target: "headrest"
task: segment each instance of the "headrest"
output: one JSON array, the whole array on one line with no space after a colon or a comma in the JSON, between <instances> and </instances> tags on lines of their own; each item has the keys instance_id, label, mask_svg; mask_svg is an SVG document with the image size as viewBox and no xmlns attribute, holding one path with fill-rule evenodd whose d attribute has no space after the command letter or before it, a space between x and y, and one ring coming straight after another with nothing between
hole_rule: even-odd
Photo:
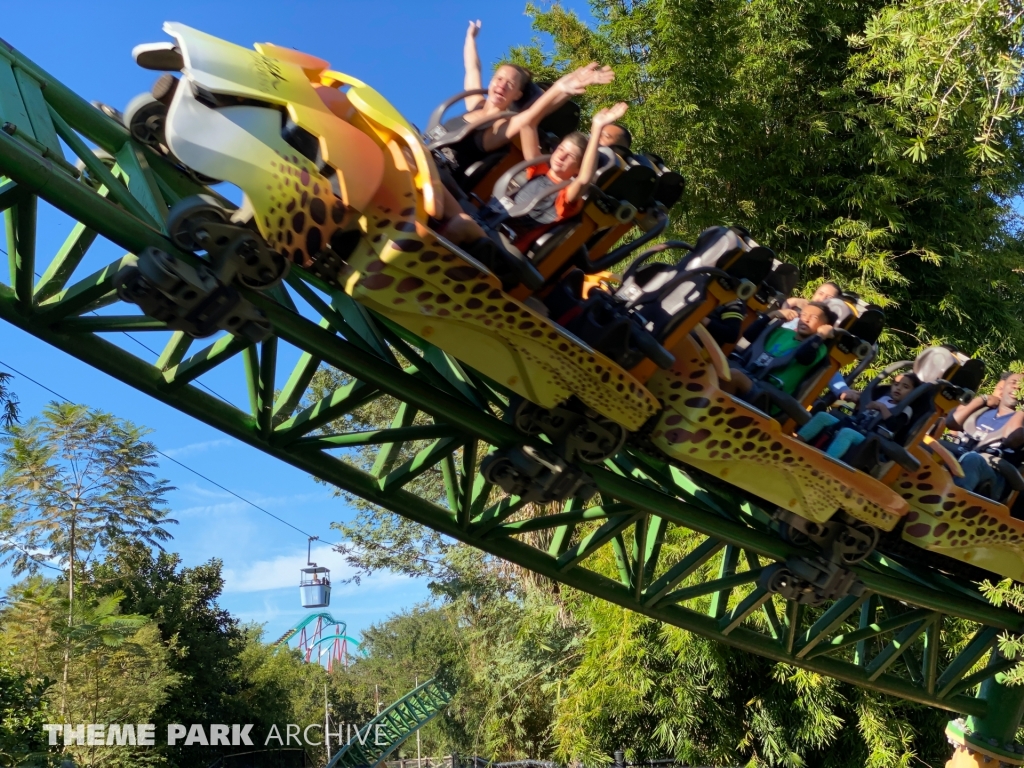
<instances>
[{"instance_id":1,"label":"headrest","mask_svg":"<svg viewBox=\"0 0 1024 768\"><path fill-rule=\"evenodd\" d=\"M714 227L702 232L695 245L694 253L698 256L688 264L688 268L703 267L718 267L721 260L730 256L738 250L746 250L743 242L734 230L723 227Z\"/></svg>"},{"instance_id":2,"label":"headrest","mask_svg":"<svg viewBox=\"0 0 1024 768\"><path fill-rule=\"evenodd\" d=\"M621 155L630 167L642 167L651 171L659 175L661 172L650 159L642 155L635 155L623 149ZM620 150L623 148L617 148Z\"/></svg>"},{"instance_id":3,"label":"headrest","mask_svg":"<svg viewBox=\"0 0 1024 768\"><path fill-rule=\"evenodd\" d=\"M567 101L543 118L538 125L538 130L542 137L546 134L552 134L559 140L580 128L581 110L578 104L573 101ZM538 89L545 90L550 86L543 83Z\"/></svg>"},{"instance_id":4,"label":"headrest","mask_svg":"<svg viewBox=\"0 0 1024 768\"><path fill-rule=\"evenodd\" d=\"M782 262L776 259L773 263L773 269L764 282L769 288L788 297L792 294L799 282L800 278L800 271L795 265Z\"/></svg>"},{"instance_id":5,"label":"headrest","mask_svg":"<svg viewBox=\"0 0 1024 768\"><path fill-rule=\"evenodd\" d=\"M877 341L885 327L885 315L879 308L872 306L861 307L858 305L854 320L845 328L848 332L859 338L872 344Z\"/></svg>"},{"instance_id":6,"label":"headrest","mask_svg":"<svg viewBox=\"0 0 1024 768\"><path fill-rule=\"evenodd\" d=\"M621 166L623 162L617 153L612 149L608 147L599 147L598 152L598 172L599 174L609 169Z\"/></svg>"},{"instance_id":7,"label":"headrest","mask_svg":"<svg viewBox=\"0 0 1024 768\"><path fill-rule=\"evenodd\" d=\"M528 108L544 93L547 88L535 82L531 81L526 88L522 96L510 105L509 111L517 112L521 112Z\"/></svg>"},{"instance_id":8,"label":"headrest","mask_svg":"<svg viewBox=\"0 0 1024 768\"><path fill-rule=\"evenodd\" d=\"M970 359L965 361L949 380L953 384L976 393L985 377L986 372L984 363L980 360L976 359Z\"/></svg>"},{"instance_id":9,"label":"headrest","mask_svg":"<svg viewBox=\"0 0 1024 768\"><path fill-rule=\"evenodd\" d=\"M943 346L927 348L919 354L913 363L913 371L923 383L934 383L941 379L947 379L954 374L962 363L951 350Z\"/></svg>"},{"instance_id":10,"label":"headrest","mask_svg":"<svg viewBox=\"0 0 1024 768\"><path fill-rule=\"evenodd\" d=\"M845 328L851 321L854 316L852 308L844 301L838 298L830 298L823 303L835 314L836 318L834 326L840 328Z\"/></svg>"}]
</instances>

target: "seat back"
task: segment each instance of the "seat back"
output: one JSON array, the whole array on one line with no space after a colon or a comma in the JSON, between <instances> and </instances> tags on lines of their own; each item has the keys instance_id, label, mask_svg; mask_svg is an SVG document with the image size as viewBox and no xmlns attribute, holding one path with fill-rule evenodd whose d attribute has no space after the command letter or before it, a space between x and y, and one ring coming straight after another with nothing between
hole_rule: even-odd
<instances>
[{"instance_id":1,"label":"seat back","mask_svg":"<svg viewBox=\"0 0 1024 768\"><path fill-rule=\"evenodd\" d=\"M774 254L737 230L723 227L717 227L705 231L698 240L693 251L675 265L660 263L647 263L635 270L628 270L616 297L627 303L635 317L642 318L645 326L658 342L671 351L685 335L719 305L736 300L738 287L741 283L750 287L740 298L747 298L771 271ZM634 375L643 380L654 372L649 361L643 361L633 369Z\"/></svg>"},{"instance_id":2,"label":"seat back","mask_svg":"<svg viewBox=\"0 0 1024 768\"><path fill-rule=\"evenodd\" d=\"M594 254L601 254L633 228L637 207L634 200L641 205L650 205L657 178L656 171L649 165L623 157L609 148L601 148L601 161L581 212L577 215L553 225L524 250L524 254L544 277L548 285L555 283L571 263L585 267ZM531 294L520 287L512 294L523 300Z\"/></svg>"},{"instance_id":3,"label":"seat back","mask_svg":"<svg viewBox=\"0 0 1024 768\"><path fill-rule=\"evenodd\" d=\"M685 181L682 175L668 168L660 156L649 153L644 156L658 172L658 182L653 198L668 210L672 208L681 198L685 190Z\"/></svg>"},{"instance_id":4,"label":"seat back","mask_svg":"<svg viewBox=\"0 0 1024 768\"><path fill-rule=\"evenodd\" d=\"M756 319L765 314L788 298L799 283L800 275L799 269L794 265L782 262L777 259L773 261L772 270L757 287L757 291L742 305L743 318L733 338L719 345L726 355L734 355L737 344Z\"/></svg>"},{"instance_id":5,"label":"seat back","mask_svg":"<svg viewBox=\"0 0 1024 768\"><path fill-rule=\"evenodd\" d=\"M884 316L879 309L860 307L846 299L834 298L825 302L837 316L835 337L825 342L829 353L806 377L794 396L806 410L810 410L817 398L837 372L853 363L873 356L877 350L876 343L884 327ZM790 425L783 423L784 429Z\"/></svg>"},{"instance_id":6,"label":"seat back","mask_svg":"<svg viewBox=\"0 0 1024 768\"><path fill-rule=\"evenodd\" d=\"M455 118L440 122L448 109L468 95L487 93L483 88L458 94L446 100L432 114L426 135L432 149L439 144L444 144L454 125L464 136L458 141L438 150L440 162L456 160L461 156L476 158L467 163L447 162L452 178L460 190L478 202L486 201L497 179L510 168L523 159L517 137L507 145L489 152L482 152L476 144L478 131L486 127L489 123L475 127L465 127ZM538 125L538 133L543 151L550 152L562 137L578 129L580 118L580 106L568 100L547 116ZM509 106L508 114L518 113L528 108L550 87L549 83L531 82L520 99Z\"/></svg>"},{"instance_id":7,"label":"seat back","mask_svg":"<svg viewBox=\"0 0 1024 768\"><path fill-rule=\"evenodd\" d=\"M914 361L900 361L889 366L864 389L858 404L858 411L863 411L867 404L878 398L884 391L882 382L910 368L922 383L905 396L898 406L890 411L894 416L909 408L913 408L913 417L905 432L904 445L909 447L924 441L926 435L954 408L974 393L984 377L985 368L981 361L970 359L956 350L945 346L936 346L922 351ZM880 473L884 483L892 483L903 469L894 463Z\"/></svg>"}]
</instances>

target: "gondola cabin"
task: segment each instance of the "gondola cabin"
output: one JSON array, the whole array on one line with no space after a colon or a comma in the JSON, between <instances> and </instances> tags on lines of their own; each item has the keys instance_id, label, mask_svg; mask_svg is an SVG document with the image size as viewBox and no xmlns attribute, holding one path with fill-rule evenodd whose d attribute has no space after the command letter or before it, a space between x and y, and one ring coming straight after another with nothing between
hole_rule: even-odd
<instances>
[{"instance_id":1,"label":"gondola cabin","mask_svg":"<svg viewBox=\"0 0 1024 768\"><path fill-rule=\"evenodd\" d=\"M325 567L312 566L301 569L300 591L303 608L320 608L329 606L331 589L330 582L330 570Z\"/></svg>"}]
</instances>

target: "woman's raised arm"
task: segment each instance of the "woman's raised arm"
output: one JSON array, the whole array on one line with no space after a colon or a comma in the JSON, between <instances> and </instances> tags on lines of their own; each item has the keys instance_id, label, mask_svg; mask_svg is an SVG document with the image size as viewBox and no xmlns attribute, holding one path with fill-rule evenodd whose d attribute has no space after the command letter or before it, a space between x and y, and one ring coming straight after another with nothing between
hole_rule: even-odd
<instances>
[{"instance_id":1,"label":"woman's raised arm","mask_svg":"<svg viewBox=\"0 0 1024 768\"><path fill-rule=\"evenodd\" d=\"M591 63L562 77L546 91L526 110L514 116L506 122L502 121L484 136L484 148L490 151L506 144L519 134L524 125L538 126L542 119L574 96L583 94L590 85L611 83L615 76L610 67Z\"/></svg>"},{"instance_id":2,"label":"woman's raised arm","mask_svg":"<svg viewBox=\"0 0 1024 768\"><path fill-rule=\"evenodd\" d=\"M476 37L482 25L480 20L469 22L464 44L464 64L465 68L464 85L465 91L482 89L482 79L481 64L476 44ZM467 111L474 109L486 99L481 95L467 97L464 101Z\"/></svg>"}]
</instances>

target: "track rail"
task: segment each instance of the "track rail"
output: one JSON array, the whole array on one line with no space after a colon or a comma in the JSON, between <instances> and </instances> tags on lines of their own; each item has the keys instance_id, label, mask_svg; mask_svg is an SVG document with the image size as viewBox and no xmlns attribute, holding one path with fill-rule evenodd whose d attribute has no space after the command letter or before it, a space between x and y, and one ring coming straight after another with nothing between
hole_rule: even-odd
<instances>
[{"instance_id":1,"label":"track rail","mask_svg":"<svg viewBox=\"0 0 1024 768\"><path fill-rule=\"evenodd\" d=\"M358 736L349 739L327 764L326 768L363 768L379 765L410 736L441 713L451 700L453 694L434 678L420 685L386 708L360 730Z\"/></svg>"},{"instance_id":2,"label":"track rail","mask_svg":"<svg viewBox=\"0 0 1024 768\"><path fill-rule=\"evenodd\" d=\"M989 710L976 687L1012 665L992 650L1001 631L1024 632L1024 616L988 605L973 584L878 555L855 568L868 591L812 610L759 589L756 576L770 563L807 553L779 539L762 509L727 489L710 485L642 452L630 450L589 471L601 494L594 506L537 507L500 494L479 476L479 460L491 449L523 440L504 420L509 394L486 377L297 270L272 294L246 294L270 319L275 334L257 346L226 335L202 343L167 328L119 301L111 285L122 260L103 257L103 239L132 254L152 245L187 261L195 257L176 251L162 228L169 204L203 189L13 49L0 45L0 121L17 127L0 133L0 199L10 263L10 280L0 286L0 319L240 441L382 507L489 553L626 608L757 654L904 699L981 717ZM70 218L70 233L61 248L37 264L37 205L42 198ZM244 372L242 403L224 402L196 386L210 372L239 361ZM346 428L346 417L369 403L386 404L395 418L387 429L357 432ZM120 346L125 331L144 333L163 351L149 359ZM309 387L315 373L326 366L346 374L341 385L319 398ZM83 160L102 185L95 189L74 176L64 148ZM426 496L416 484L427 473L442 480L443 492ZM112 170L98 163L87 144L97 145L117 158ZM371 469L360 463L353 449L370 445L377 453Z\"/></svg>"}]
</instances>

